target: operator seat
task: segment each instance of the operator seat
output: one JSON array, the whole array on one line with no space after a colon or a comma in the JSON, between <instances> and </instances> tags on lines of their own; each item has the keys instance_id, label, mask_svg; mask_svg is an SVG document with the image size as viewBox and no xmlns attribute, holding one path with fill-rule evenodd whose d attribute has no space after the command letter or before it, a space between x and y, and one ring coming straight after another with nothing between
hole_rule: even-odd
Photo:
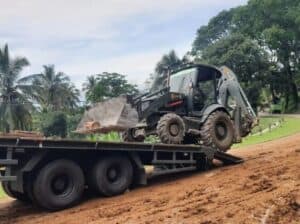
<instances>
[{"instance_id":1,"label":"operator seat","mask_svg":"<svg viewBox=\"0 0 300 224\"><path fill-rule=\"evenodd\" d=\"M193 103L194 111L200 111L204 108L205 104L205 101L206 97L203 91L202 91L200 87L200 83L198 83L194 89L193 94Z\"/></svg>"}]
</instances>

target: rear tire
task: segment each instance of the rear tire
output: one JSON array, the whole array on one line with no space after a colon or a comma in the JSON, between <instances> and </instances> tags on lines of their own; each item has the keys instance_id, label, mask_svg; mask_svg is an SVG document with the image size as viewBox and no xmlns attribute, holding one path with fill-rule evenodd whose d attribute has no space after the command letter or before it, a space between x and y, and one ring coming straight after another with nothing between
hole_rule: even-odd
<instances>
[{"instance_id":1,"label":"rear tire","mask_svg":"<svg viewBox=\"0 0 300 224\"><path fill-rule=\"evenodd\" d=\"M184 122L181 117L173 113L170 113L163 115L160 119L157 125L157 133L162 143L169 144L180 144L183 142L185 134L185 126Z\"/></svg>"},{"instance_id":2,"label":"rear tire","mask_svg":"<svg viewBox=\"0 0 300 224\"><path fill-rule=\"evenodd\" d=\"M127 190L131 184L133 179L133 169L132 165L130 161L127 157L115 156L111 156L102 159L97 162L92 169L89 186L97 193L106 196L112 196L116 195L121 194Z\"/></svg>"},{"instance_id":3,"label":"rear tire","mask_svg":"<svg viewBox=\"0 0 300 224\"><path fill-rule=\"evenodd\" d=\"M122 133L122 137L123 141L128 142L144 142L145 138L144 136L135 137L133 133L134 131L134 129L130 128L132 129L128 129Z\"/></svg>"},{"instance_id":4,"label":"rear tire","mask_svg":"<svg viewBox=\"0 0 300 224\"><path fill-rule=\"evenodd\" d=\"M4 191L8 196L16 199L22 202L30 202L30 200L28 196L24 193L17 192L12 190L10 184L10 182L9 182L3 181L5 182L1 182L2 187Z\"/></svg>"},{"instance_id":5,"label":"rear tire","mask_svg":"<svg viewBox=\"0 0 300 224\"><path fill-rule=\"evenodd\" d=\"M234 128L231 120L229 116L225 112L221 111L216 111L212 113L211 113L203 125L200 131L201 133L201 139L200 139L203 143L203 144L207 146L216 148L222 151L226 151L230 148L233 143L234 137Z\"/></svg>"},{"instance_id":6,"label":"rear tire","mask_svg":"<svg viewBox=\"0 0 300 224\"><path fill-rule=\"evenodd\" d=\"M38 172L33 184L33 196L37 204L42 207L52 211L58 210L69 207L73 205L79 201L84 190L84 177L83 173L81 169L75 162L68 160L63 159L59 159L51 162L46 165Z\"/></svg>"}]
</instances>

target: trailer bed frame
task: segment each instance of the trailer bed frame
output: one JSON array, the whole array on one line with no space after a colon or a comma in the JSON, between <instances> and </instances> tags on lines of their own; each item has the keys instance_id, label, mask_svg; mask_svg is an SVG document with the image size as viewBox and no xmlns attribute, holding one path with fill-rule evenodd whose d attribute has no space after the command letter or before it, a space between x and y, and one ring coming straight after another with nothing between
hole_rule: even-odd
<instances>
[{"instance_id":1,"label":"trailer bed frame","mask_svg":"<svg viewBox=\"0 0 300 224\"><path fill-rule=\"evenodd\" d=\"M134 183L144 186L147 182L147 176L144 166L151 165L155 167L151 176L194 170L207 170L213 159L221 160L225 165L242 163L243 159L221 152L214 148L196 145L153 144L144 143L116 142L89 141L69 140L59 140L36 138L4 137L0 137L0 167L2 167L0 181L9 183L14 192L25 193L25 188L26 175L35 169L39 169L42 165L54 158L70 158L78 161L86 172L89 172L88 164L88 160L99 158L108 155L125 155L129 157L133 163L135 176Z\"/></svg>"}]
</instances>

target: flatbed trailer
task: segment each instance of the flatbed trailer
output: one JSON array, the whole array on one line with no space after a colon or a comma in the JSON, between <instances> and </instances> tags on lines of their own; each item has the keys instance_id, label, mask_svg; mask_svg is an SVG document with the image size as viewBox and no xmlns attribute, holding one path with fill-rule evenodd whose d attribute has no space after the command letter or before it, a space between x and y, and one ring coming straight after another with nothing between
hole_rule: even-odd
<instances>
[{"instance_id":1,"label":"flatbed trailer","mask_svg":"<svg viewBox=\"0 0 300 224\"><path fill-rule=\"evenodd\" d=\"M222 161L226 164L235 164L243 162L243 159L218 151L217 149L196 145L149 144L145 143L111 142L67 140L56 140L37 138L0 137L0 161L1 173L0 178L4 191L10 196L19 200L33 203L40 207L50 210L60 210L78 203L85 189L87 188L91 189L99 195L110 196L121 194L135 185L145 185L147 181L145 166L149 165L154 166L154 170L153 175L165 174L170 173L193 170L204 170L209 167L213 159L217 159Z\"/></svg>"}]
</instances>

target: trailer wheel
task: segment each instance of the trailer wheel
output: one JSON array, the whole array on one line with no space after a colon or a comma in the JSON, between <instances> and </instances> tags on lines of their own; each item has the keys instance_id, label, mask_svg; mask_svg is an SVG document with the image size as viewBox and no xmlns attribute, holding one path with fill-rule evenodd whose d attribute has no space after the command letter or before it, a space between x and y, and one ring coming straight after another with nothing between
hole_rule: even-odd
<instances>
[{"instance_id":1,"label":"trailer wheel","mask_svg":"<svg viewBox=\"0 0 300 224\"><path fill-rule=\"evenodd\" d=\"M230 118L225 112L221 111L215 111L209 115L207 119L201 128L200 133L201 131L201 139L200 139L203 143L205 145L211 147L217 148L222 151L226 151L230 148L233 143L234 137L234 128L232 122Z\"/></svg>"},{"instance_id":2,"label":"trailer wheel","mask_svg":"<svg viewBox=\"0 0 300 224\"><path fill-rule=\"evenodd\" d=\"M95 164L92 170L90 178L90 182L89 186L96 192L105 196L112 196L120 194L126 191L132 182L133 176L133 169L132 165L130 161L127 157L115 156L111 156L100 160Z\"/></svg>"},{"instance_id":3,"label":"trailer wheel","mask_svg":"<svg viewBox=\"0 0 300 224\"><path fill-rule=\"evenodd\" d=\"M12 190L10 184L10 182L3 181L5 182L1 182L2 187L5 193L9 196L23 202L29 202L30 200L28 196L24 193L17 192Z\"/></svg>"},{"instance_id":4,"label":"trailer wheel","mask_svg":"<svg viewBox=\"0 0 300 224\"><path fill-rule=\"evenodd\" d=\"M168 113L161 117L157 125L157 133L162 143L171 144L180 144L183 142L185 134L185 126L184 122L181 117L173 113Z\"/></svg>"},{"instance_id":5,"label":"trailer wheel","mask_svg":"<svg viewBox=\"0 0 300 224\"><path fill-rule=\"evenodd\" d=\"M33 196L36 203L40 206L49 210L59 210L74 205L80 199L82 194L84 190L84 175L81 169L75 162L68 160L63 159L59 159L51 162L44 166L38 173L34 181L33 186Z\"/></svg>"}]
</instances>

